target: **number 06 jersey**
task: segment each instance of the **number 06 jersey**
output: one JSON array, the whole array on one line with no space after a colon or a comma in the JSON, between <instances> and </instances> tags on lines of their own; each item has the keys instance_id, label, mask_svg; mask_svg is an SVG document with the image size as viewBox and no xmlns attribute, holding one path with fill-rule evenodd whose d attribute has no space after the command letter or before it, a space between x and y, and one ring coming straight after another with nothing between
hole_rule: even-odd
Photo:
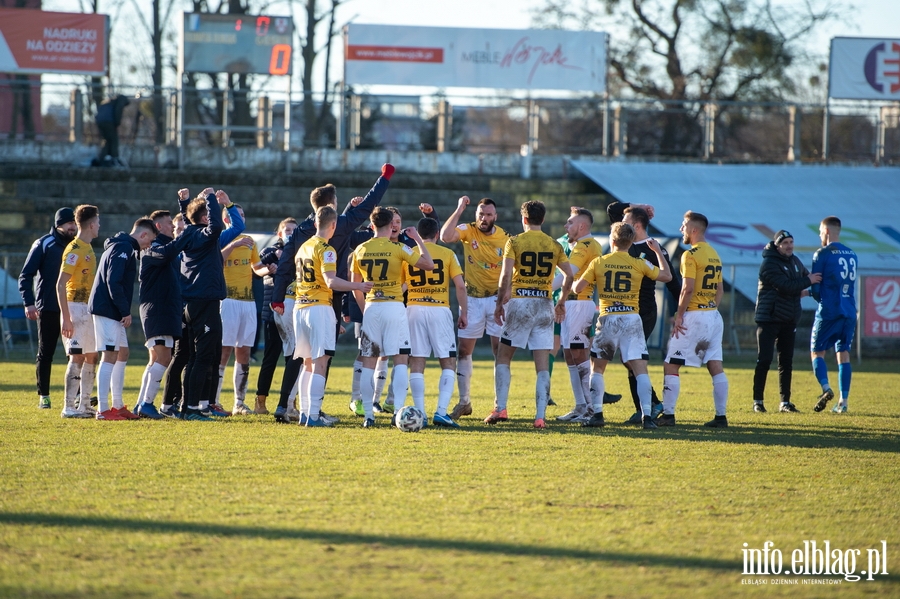
<instances>
[{"instance_id":1,"label":"number 06 jersey","mask_svg":"<svg viewBox=\"0 0 900 599\"><path fill-rule=\"evenodd\" d=\"M548 235L540 231L527 231L509 239L506 243L503 254L503 259L511 259L515 261L512 283L511 297L551 298L553 281L556 267L563 264L568 264L568 260L560 244Z\"/></svg>"},{"instance_id":2,"label":"number 06 jersey","mask_svg":"<svg viewBox=\"0 0 900 599\"><path fill-rule=\"evenodd\" d=\"M403 282L407 284L407 306L417 305L439 307L449 307L449 291L452 285L453 278L463 274L462 268L456 255L451 249L429 242L425 244L433 260L435 266L433 270L427 271L417 268L411 262L404 271L404 278Z\"/></svg>"},{"instance_id":3,"label":"number 06 jersey","mask_svg":"<svg viewBox=\"0 0 900 599\"><path fill-rule=\"evenodd\" d=\"M597 285L599 301L599 315L638 313L641 284L644 277L656 280L660 271L658 267L648 261L631 256L626 251L617 251L594 259L580 278L588 283L588 289L592 285Z\"/></svg>"},{"instance_id":4,"label":"number 06 jersey","mask_svg":"<svg viewBox=\"0 0 900 599\"><path fill-rule=\"evenodd\" d=\"M716 310L717 306L715 300L718 288L722 283L722 263L716 251L707 242L699 242L682 255L680 270L682 277L694 279L694 292L686 311Z\"/></svg>"}]
</instances>

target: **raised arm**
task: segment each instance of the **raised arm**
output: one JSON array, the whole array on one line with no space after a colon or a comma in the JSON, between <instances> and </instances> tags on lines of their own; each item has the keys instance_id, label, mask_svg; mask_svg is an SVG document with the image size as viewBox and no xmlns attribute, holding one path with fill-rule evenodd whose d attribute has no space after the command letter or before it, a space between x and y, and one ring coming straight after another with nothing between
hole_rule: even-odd
<instances>
[{"instance_id":1,"label":"raised arm","mask_svg":"<svg viewBox=\"0 0 900 599\"><path fill-rule=\"evenodd\" d=\"M406 235L412 239L416 243L420 256L414 266L423 270L429 271L434 269L434 263L424 242L418 233L416 227L408 227L405 231Z\"/></svg>"},{"instance_id":2,"label":"raised arm","mask_svg":"<svg viewBox=\"0 0 900 599\"><path fill-rule=\"evenodd\" d=\"M655 239L651 238L647 240L647 246L656 254L659 265L659 272L656 280L663 283L670 282L672 278L671 266L663 252L659 243Z\"/></svg>"},{"instance_id":3,"label":"raised arm","mask_svg":"<svg viewBox=\"0 0 900 599\"><path fill-rule=\"evenodd\" d=\"M460 240L460 234L456 227L461 216L470 202L469 196L462 196L458 201L457 208L448 218L441 229L440 238L444 243L453 243Z\"/></svg>"}]
</instances>

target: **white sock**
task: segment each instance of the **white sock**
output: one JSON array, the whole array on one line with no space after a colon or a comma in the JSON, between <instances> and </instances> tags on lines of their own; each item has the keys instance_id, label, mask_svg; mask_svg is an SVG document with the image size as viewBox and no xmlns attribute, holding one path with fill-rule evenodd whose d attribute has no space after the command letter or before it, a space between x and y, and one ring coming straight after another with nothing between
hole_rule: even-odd
<instances>
[{"instance_id":1,"label":"white sock","mask_svg":"<svg viewBox=\"0 0 900 599\"><path fill-rule=\"evenodd\" d=\"M143 372L141 380L141 384L137 398L136 402L136 406L139 406L143 404L144 398L147 388L150 375L150 369L153 363L146 366Z\"/></svg>"},{"instance_id":2,"label":"white sock","mask_svg":"<svg viewBox=\"0 0 900 599\"><path fill-rule=\"evenodd\" d=\"M677 375L664 375L663 398L663 413L667 415L674 415L678 398L680 391L680 377Z\"/></svg>"},{"instance_id":3,"label":"white sock","mask_svg":"<svg viewBox=\"0 0 900 599\"><path fill-rule=\"evenodd\" d=\"M353 368L353 374L351 386L351 398L354 402L360 400L360 376L362 372L362 362L358 359L354 361Z\"/></svg>"},{"instance_id":4,"label":"white sock","mask_svg":"<svg viewBox=\"0 0 900 599\"><path fill-rule=\"evenodd\" d=\"M124 407L123 399L125 374L127 363L127 361L116 361L113 367L111 378L111 391L113 407L119 408Z\"/></svg>"},{"instance_id":5,"label":"white sock","mask_svg":"<svg viewBox=\"0 0 900 599\"><path fill-rule=\"evenodd\" d=\"M577 366L580 377L582 388L582 394L585 400L585 404L592 402L590 392L591 368L591 364L588 359Z\"/></svg>"},{"instance_id":6,"label":"white sock","mask_svg":"<svg viewBox=\"0 0 900 599\"><path fill-rule=\"evenodd\" d=\"M447 416L447 410L453 393L456 374L452 369L443 369L441 375L439 382L439 388L438 403L436 413L443 416Z\"/></svg>"},{"instance_id":7,"label":"white sock","mask_svg":"<svg viewBox=\"0 0 900 599\"><path fill-rule=\"evenodd\" d=\"M424 413L425 413L425 384L424 373L409 373L409 387L412 395L413 405Z\"/></svg>"},{"instance_id":8,"label":"white sock","mask_svg":"<svg viewBox=\"0 0 900 599\"><path fill-rule=\"evenodd\" d=\"M499 364L495 364L494 371L495 393L495 409L499 411L507 409L507 405L511 376L509 365Z\"/></svg>"},{"instance_id":9,"label":"white sock","mask_svg":"<svg viewBox=\"0 0 900 599\"><path fill-rule=\"evenodd\" d=\"M309 385L309 394L310 400L308 416L309 420L318 420L320 415L321 408L325 392L326 380L324 376L317 374L311 374Z\"/></svg>"},{"instance_id":10,"label":"white sock","mask_svg":"<svg viewBox=\"0 0 900 599\"><path fill-rule=\"evenodd\" d=\"M360 391L366 419L374 419L373 404L375 393L375 370L363 367L360 379Z\"/></svg>"},{"instance_id":11,"label":"white sock","mask_svg":"<svg viewBox=\"0 0 900 599\"><path fill-rule=\"evenodd\" d=\"M303 414L309 415L311 407L310 384L313 373L304 369L300 373L298 385L298 397L297 408L300 413Z\"/></svg>"},{"instance_id":12,"label":"white sock","mask_svg":"<svg viewBox=\"0 0 900 599\"><path fill-rule=\"evenodd\" d=\"M536 390L536 419L544 419L546 415L546 409L550 391L550 376L549 371L540 371L537 373Z\"/></svg>"},{"instance_id":13,"label":"white sock","mask_svg":"<svg viewBox=\"0 0 900 599\"><path fill-rule=\"evenodd\" d=\"M84 362L81 371L80 394L81 400L80 406L89 406L95 383L97 364Z\"/></svg>"},{"instance_id":14,"label":"white sock","mask_svg":"<svg viewBox=\"0 0 900 599\"><path fill-rule=\"evenodd\" d=\"M223 382L226 370L226 365L220 365L218 372L218 380L217 389L215 397L215 403L220 405L221 401L220 399L221 391L223 386Z\"/></svg>"},{"instance_id":15,"label":"white sock","mask_svg":"<svg viewBox=\"0 0 900 599\"><path fill-rule=\"evenodd\" d=\"M81 380L82 365L69 360L66 368L65 375L65 406L68 408L75 408L75 398L78 392ZM87 397L87 404L83 398L80 405L84 406L89 405L90 397Z\"/></svg>"},{"instance_id":16,"label":"white sock","mask_svg":"<svg viewBox=\"0 0 900 599\"><path fill-rule=\"evenodd\" d=\"M383 391L387 381L387 376L388 364L387 360L378 360L374 371L375 375L374 384L374 390L373 401L377 401L380 402Z\"/></svg>"},{"instance_id":17,"label":"white sock","mask_svg":"<svg viewBox=\"0 0 900 599\"><path fill-rule=\"evenodd\" d=\"M592 408L595 413L603 413L603 399L605 391L605 381L602 373L592 373L590 379L590 393Z\"/></svg>"},{"instance_id":18,"label":"white sock","mask_svg":"<svg viewBox=\"0 0 900 599\"><path fill-rule=\"evenodd\" d=\"M585 404L585 399L579 367L576 365L567 365L568 370L575 401L575 410L583 409Z\"/></svg>"},{"instance_id":19,"label":"white sock","mask_svg":"<svg viewBox=\"0 0 900 599\"><path fill-rule=\"evenodd\" d=\"M243 405L246 395L249 379L249 373L250 365L235 363L233 373L233 382L234 388L235 406Z\"/></svg>"},{"instance_id":20,"label":"white sock","mask_svg":"<svg viewBox=\"0 0 900 599\"><path fill-rule=\"evenodd\" d=\"M114 364L102 360L97 375L98 405L98 411L103 412L109 410L109 397L111 380Z\"/></svg>"},{"instance_id":21,"label":"white sock","mask_svg":"<svg viewBox=\"0 0 900 599\"><path fill-rule=\"evenodd\" d=\"M458 358L457 371L457 381L459 392L459 403L463 405L470 403L470 388L473 371L473 360L471 355Z\"/></svg>"},{"instance_id":22,"label":"white sock","mask_svg":"<svg viewBox=\"0 0 900 599\"><path fill-rule=\"evenodd\" d=\"M154 362L149 369L149 375L148 382L143 399L143 403L150 405L153 405L167 368L165 364Z\"/></svg>"},{"instance_id":23,"label":"white sock","mask_svg":"<svg viewBox=\"0 0 900 599\"><path fill-rule=\"evenodd\" d=\"M728 380L726 374L723 372L712 377L713 389L713 394L716 416L725 416L726 414L729 386Z\"/></svg>"},{"instance_id":24,"label":"white sock","mask_svg":"<svg viewBox=\"0 0 900 599\"><path fill-rule=\"evenodd\" d=\"M651 416L651 407L652 385L648 374L640 374L635 376L638 396L641 406L642 414L645 417Z\"/></svg>"},{"instance_id":25,"label":"white sock","mask_svg":"<svg viewBox=\"0 0 900 599\"><path fill-rule=\"evenodd\" d=\"M395 365L392 370L391 385L391 389L393 397L389 397L393 404L395 411L401 409L405 404L408 387L408 369L407 365ZM424 404L424 394L423 396L423 406Z\"/></svg>"},{"instance_id":26,"label":"white sock","mask_svg":"<svg viewBox=\"0 0 900 599\"><path fill-rule=\"evenodd\" d=\"M394 390L393 383L395 379L396 365L391 370L391 374L389 382L387 386L387 395L384 403L391 405L395 405Z\"/></svg>"}]
</instances>

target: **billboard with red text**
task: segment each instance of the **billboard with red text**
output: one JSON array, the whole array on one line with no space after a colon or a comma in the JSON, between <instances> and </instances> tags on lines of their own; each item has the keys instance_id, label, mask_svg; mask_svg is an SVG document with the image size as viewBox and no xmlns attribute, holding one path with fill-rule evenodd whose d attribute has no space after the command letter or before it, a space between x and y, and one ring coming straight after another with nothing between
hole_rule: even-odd
<instances>
[{"instance_id":1,"label":"billboard with red text","mask_svg":"<svg viewBox=\"0 0 900 599\"><path fill-rule=\"evenodd\" d=\"M47 12L31 9L18 9L0 8L0 72L23 74L64 73L102 76L107 73L108 16L93 14Z\"/></svg>"},{"instance_id":2,"label":"billboard with red text","mask_svg":"<svg viewBox=\"0 0 900 599\"><path fill-rule=\"evenodd\" d=\"M607 51L608 37L606 33L547 30L474 29L351 24L345 28L345 80L348 85L367 84L508 89L589 91L599 93L606 92Z\"/></svg>"},{"instance_id":3,"label":"billboard with red text","mask_svg":"<svg viewBox=\"0 0 900 599\"><path fill-rule=\"evenodd\" d=\"M865 278L863 293L863 326L862 335L866 337L900 337L900 277L876 276L870 276Z\"/></svg>"}]
</instances>

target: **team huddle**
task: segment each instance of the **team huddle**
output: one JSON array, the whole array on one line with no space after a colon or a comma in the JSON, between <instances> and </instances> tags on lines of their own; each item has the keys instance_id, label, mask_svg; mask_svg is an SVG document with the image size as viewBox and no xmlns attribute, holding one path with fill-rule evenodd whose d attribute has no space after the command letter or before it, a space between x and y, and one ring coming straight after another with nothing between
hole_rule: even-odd
<instances>
[{"instance_id":1,"label":"team huddle","mask_svg":"<svg viewBox=\"0 0 900 599\"><path fill-rule=\"evenodd\" d=\"M178 190L179 212L159 210L136 221L130 233L121 232L107 239L99 261L90 246L101 230L99 210L89 204L58 211L53 231L35 242L19 281L27 316L38 321L39 349L36 374L41 407L49 408L49 364L60 333L67 353L63 417L107 420L180 418L193 421L270 412L266 404L278 360L284 358L284 373L274 420L327 428L339 420L322 409L338 335L352 322L359 340L349 407L368 429L376 425L375 413L399 414L409 394L417 411L425 415L425 364L431 356L438 360L437 404L427 425L456 428L461 417L472 414L471 391L475 342L487 333L494 356L494 407L483 421L492 424L507 421L512 359L518 348L531 350L536 370L534 428L546 429L552 359L561 347L567 363L574 401L573 409L556 420L604 427L605 369L617 352L627 369L635 413L627 422L648 429L675 425L680 366L707 367L712 379L714 417L705 426L727 427L728 380L722 365L723 320L718 311L723 292L721 260L705 237L708 219L697 212L686 212L680 230L689 249L682 255L680 272L674 272L668 254L647 232L654 210L648 205L611 204L610 251L606 255L592 234L592 212L575 206L565 224L566 235L557 240L542 231L546 210L542 202L529 200L520 207L522 234L511 235L498 226L496 204L488 197L477 203L474 222L459 222L472 201L464 195L443 225L431 205L419 205L424 218L404 230L399 210L380 205L395 169L388 163L365 198L353 198L339 215L337 191L332 184L317 188L309 195L313 213L301 222L289 217L278 224L278 242L260 251L245 230L245 213L224 191L208 188L191 200L188 189ZM662 401L649 378L647 340L657 323L656 282L663 282L677 301L665 362ZM132 410L123 399L133 289L139 281L140 319L150 357ZM254 407L247 404L251 347L255 344L257 316L252 287L253 274L264 277L264 354ZM846 323L817 325L814 351L843 342L838 351L848 351ZM227 364L234 353L234 407L227 412L220 399ZM832 396L821 355L814 355L816 374L823 383L822 407ZM849 392L849 361L841 362L841 406ZM438 242L463 244L462 265L454 252ZM451 313L450 291L454 291L459 314ZM449 402L458 386L458 403L451 411ZM96 377L97 407L90 404ZM388 359L393 363L388 386Z\"/></svg>"}]
</instances>

